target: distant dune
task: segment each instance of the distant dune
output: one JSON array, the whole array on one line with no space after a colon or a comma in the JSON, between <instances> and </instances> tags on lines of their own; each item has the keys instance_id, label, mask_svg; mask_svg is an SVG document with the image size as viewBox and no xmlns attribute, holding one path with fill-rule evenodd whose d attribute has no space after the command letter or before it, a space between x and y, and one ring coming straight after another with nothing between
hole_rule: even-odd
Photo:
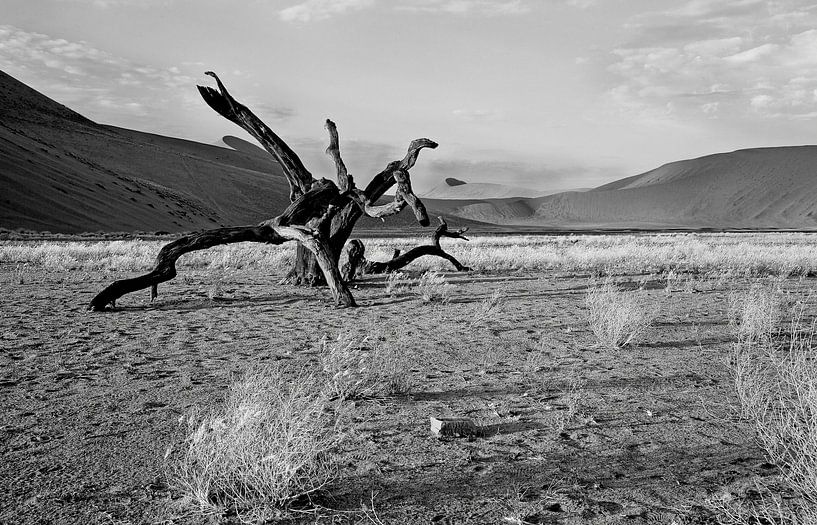
<instances>
[{"instance_id":1,"label":"distant dune","mask_svg":"<svg viewBox=\"0 0 817 525\"><path fill-rule=\"evenodd\" d=\"M485 199L448 202L434 200L430 205L446 208L447 214L500 224L564 228L778 228L811 229L817 226L817 146L792 146L741 150L670 163L648 172L616 181L585 192L566 192L530 199Z\"/></svg>"},{"instance_id":2,"label":"distant dune","mask_svg":"<svg viewBox=\"0 0 817 525\"><path fill-rule=\"evenodd\" d=\"M64 233L107 231L160 231L177 232L231 225L253 224L278 214L289 204L287 183L278 164L259 147L236 137L227 136L217 146L97 124L0 71L0 227ZM417 224L411 213L386 218L385 226L402 227ZM365 218L358 223L363 228L381 228L385 225L379 220ZM212 111L202 102L201 111Z\"/></svg>"},{"instance_id":3,"label":"distant dune","mask_svg":"<svg viewBox=\"0 0 817 525\"><path fill-rule=\"evenodd\" d=\"M547 192L509 185L494 183L470 183L454 178L446 178L442 183L419 195L422 198L453 200L496 199L515 197L536 197L548 194Z\"/></svg>"},{"instance_id":4,"label":"distant dune","mask_svg":"<svg viewBox=\"0 0 817 525\"><path fill-rule=\"evenodd\" d=\"M280 213L288 203L288 187L278 164L257 145L229 135L215 146L97 124L0 72L0 227L69 233L101 231L184 231L228 225L252 224ZM540 196L533 190L500 184L472 183L450 178L422 196L431 214L460 218L451 224L479 226L485 223L532 228L780 228L817 229L817 145L743 150L670 163L643 174L625 178L588 191L576 191ZM387 218L386 226L409 227L417 223L409 213ZM360 228L382 228L381 221L363 219Z\"/></svg>"}]
</instances>

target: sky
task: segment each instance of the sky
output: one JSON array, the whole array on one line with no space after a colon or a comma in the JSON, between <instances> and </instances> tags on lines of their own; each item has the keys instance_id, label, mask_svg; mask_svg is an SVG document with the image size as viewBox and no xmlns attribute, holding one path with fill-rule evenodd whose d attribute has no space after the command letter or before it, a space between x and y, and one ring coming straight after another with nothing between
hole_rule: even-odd
<instances>
[{"instance_id":1,"label":"sky","mask_svg":"<svg viewBox=\"0 0 817 525\"><path fill-rule=\"evenodd\" d=\"M412 138L427 137L441 143L437 150L424 152L411 174L417 191L425 191L449 176L472 182L497 182L547 191L591 187L677 160L751 147L817 143L817 3L801 0L35 0L2 0L0 7L0 69L97 122L211 143L226 135L249 136L203 104L194 85L213 85L203 71L215 70L233 94L289 142L316 177L333 176L332 162L322 153L326 145L325 118L338 123L343 158L358 182L366 181L390 161L401 157Z\"/></svg>"}]
</instances>

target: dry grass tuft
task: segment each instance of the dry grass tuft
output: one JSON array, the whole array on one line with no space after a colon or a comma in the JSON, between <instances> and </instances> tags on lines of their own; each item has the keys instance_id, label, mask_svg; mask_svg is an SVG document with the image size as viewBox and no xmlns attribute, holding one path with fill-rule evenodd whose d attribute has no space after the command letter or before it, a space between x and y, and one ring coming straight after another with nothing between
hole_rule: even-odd
<instances>
[{"instance_id":1,"label":"dry grass tuft","mask_svg":"<svg viewBox=\"0 0 817 525\"><path fill-rule=\"evenodd\" d=\"M505 299L505 292L501 289L497 289L479 303L471 315L471 319L468 325L471 328L482 325L488 325L497 319L499 311Z\"/></svg>"},{"instance_id":2,"label":"dry grass tuft","mask_svg":"<svg viewBox=\"0 0 817 525\"><path fill-rule=\"evenodd\" d=\"M782 296L780 291L774 288L755 284L747 291L743 293L734 292L730 294L729 303L729 311L730 323L735 329L740 340L753 339L768 339L773 337L782 317Z\"/></svg>"},{"instance_id":3,"label":"dry grass tuft","mask_svg":"<svg viewBox=\"0 0 817 525\"><path fill-rule=\"evenodd\" d=\"M791 523L817 523L817 505L817 346L815 342L815 321L803 323L803 314L807 304L813 308L813 301L805 301L797 306L793 315L787 341L781 342L774 338L749 336L740 340L734 345L731 359L736 391L741 404L742 415L752 423L760 443L770 460L781 468L783 480L801 496L802 502L789 511L795 518Z\"/></svg>"},{"instance_id":4,"label":"dry grass tuft","mask_svg":"<svg viewBox=\"0 0 817 525\"><path fill-rule=\"evenodd\" d=\"M388 274L385 283L385 291L388 296L396 296L404 293L409 290L412 279L402 272L394 272Z\"/></svg>"},{"instance_id":5,"label":"dry grass tuft","mask_svg":"<svg viewBox=\"0 0 817 525\"><path fill-rule=\"evenodd\" d=\"M173 467L171 477L186 497L204 513L215 514L235 513L243 521L259 521L273 517L292 500L321 489L334 478L336 470L332 460L332 453L342 438L328 396L316 387L315 376L302 372L287 380L278 367L266 367L249 371L231 385L223 405L186 416L188 434L182 456Z\"/></svg>"},{"instance_id":6,"label":"dry grass tuft","mask_svg":"<svg viewBox=\"0 0 817 525\"><path fill-rule=\"evenodd\" d=\"M647 298L647 294L642 290L631 292L619 291L612 281L606 280L603 284L590 288L587 293L585 301L589 311L588 322L599 343L610 348L619 348L635 342L639 336L643 334L658 315L658 309L654 303Z\"/></svg>"},{"instance_id":7,"label":"dry grass tuft","mask_svg":"<svg viewBox=\"0 0 817 525\"><path fill-rule=\"evenodd\" d=\"M359 335L348 331L342 331L334 340L324 336L320 344L320 366L329 379L328 386L333 396L342 399L358 399L389 395L400 395L408 393L411 389L411 378L406 372L409 365L406 354L398 350L395 342L376 334Z\"/></svg>"},{"instance_id":8,"label":"dry grass tuft","mask_svg":"<svg viewBox=\"0 0 817 525\"><path fill-rule=\"evenodd\" d=\"M439 274L435 271L427 271L418 279L414 289L424 302L440 302L444 303L449 300L453 286L447 282L444 276Z\"/></svg>"}]
</instances>

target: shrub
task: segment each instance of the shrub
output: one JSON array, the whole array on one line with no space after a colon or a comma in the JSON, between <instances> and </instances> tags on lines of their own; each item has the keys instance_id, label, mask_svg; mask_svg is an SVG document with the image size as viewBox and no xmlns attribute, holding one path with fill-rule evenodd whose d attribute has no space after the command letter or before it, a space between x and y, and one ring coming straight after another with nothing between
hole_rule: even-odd
<instances>
[{"instance_id":1,"label":"shrub","mask_svg":"<svg viewBox=\"0 0 817 525\"><path fill-rule=\"evenodd\" d=\"M359 399L381 395L404 394L410 390L410 377L405 373L408 363L405 352L399 352L394 342L374 334L359 335L348 331L342 331L334 340L325 336L320 343L320 366L329 379L328 384L333 395L341 399Z\"/></svg>"},{"instance_id":2,"label":"shrub","mask_svg":"<svg viewBox=\"0 0 817 525\"><path fill-rule=\"evenodd\" d=\"M781 319L782 305L781 295L778 290L756 284L752 286L749 290L742 294L734 292L730 295L729 305L730 323L735 329L740 339L752 339L771 338Z\"/></svg>"},{"instance_id":3,"label":"shrub","mask_svg":"<svg viewBox=\"0 0 817 525\"><path fill-rule=\"evenodd\" d=\"M439 274L435 271L427 271L419 278L415 287L416 292L424 302L447 302L450 298L450 294L453 286L447 282L444 276Z\"/></svg>"},{"instance_id":4,"label":"shrub","mask_svg":"<svg viewBox=\"0 0 817 525\"><path fill-rule=\"evenodd\" d=\"M657 316L658 311L643 291L629 292L619 291L611 281L607 280L601 285L589 288L586 297L586 302L589 312L588 322L599 343L610 348L618 348L635 342L638 337L643 334Z\"/></svg>"},{"instance_id":5,"label":"shrub","mask_svg":"<svg viewBox=\"0 0 817 525\"><path fill-rule=\"evenodd\" d=\"M390 296L395 296L408 290L411 283L411 279L401 272L392 272L394 273L389 273L386 279L385 293Z\"/></svg>"},{"instance_id":6,"label":"shrub","mask_svg":"<svg viewBox=\"0 0 817 525\"><path fill-rule=\"evenodd\" d=\"M808 510L817 508L817 361L815 357L815 323L803 324L804 302L793 314L788 341L782 343L772 338L757 339L752 337L738 341L733 348L731 363L736 391L741 405L742 415L751 422L761 445L770 460L781 468L783 480L800 495L804 503L792 511L796 519L794 523L817 523L817 512Z\"/></svg>"},{"instance_id":7,"label":"shrub","mask_svg":"<svg viewBox=\"0 0 817 525\"><path fill-rule=\"evenodd\" d=\"M302 372L287 381L278 367L266 367L247 372L230 386L223 405L202 411L195 411L187 417L188 435L181 457L174 466L172 476L176 484L192 502L205 512L222 513L233 511L243 520L265 520L292 500L320 489L333 479L335 472L331 453L340 442L340 433L327 395L318 389L313 375Z\"/></svg>"},{"instance_id":8,"label":"shrub","mask_svg":"<svg viewBox=\"0 0 817 525\"><path fill-rule=\"evenodd\" d=\"M484 324L488 324L495 319L500 308L505 298L505 292L501 289L497 289L479 303L473 312L469 323L469 327L473 327Z\"/></svg>"}]
</instances>

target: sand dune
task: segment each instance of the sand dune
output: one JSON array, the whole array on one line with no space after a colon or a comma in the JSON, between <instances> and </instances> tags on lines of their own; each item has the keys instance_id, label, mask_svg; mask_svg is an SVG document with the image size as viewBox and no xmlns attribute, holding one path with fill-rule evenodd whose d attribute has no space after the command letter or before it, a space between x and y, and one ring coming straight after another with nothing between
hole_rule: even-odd
<instances>
[{"instance_id":1,"label":"sand dune","mask_svg":"<svg viewBox=\"0 0 817 525\"><path fill-rule=\"evenodd\" d=\"M183 231L227 225L253 224L278 213L288 204L288 187L279 166L259 147L237 137L227 136L215 146L97 124L0 72L0 224L4 228L59 232L116 231ZM666 164L654 170L585 191L567 192L530 198L531 190L500 184L470 183L451 178L422 196L431 214L458 218L451 223L474 225L478 223L547 228L817 228L817 145L742 150ZM416 224L410 213L388 218L385 226L404 227ZM361 228L382 228L380 221L364 219Z\"/></svg>"},{"instance_id":2,"label":"sand dune","mask_svg":"<svg viewBox=\"0 0 817 525\"><path fill-rule=\"evenodd\" d=\"M188 141L97 124L44 96L0 71L0 182L4 190L0 208L0 226L59 232L156 230L177 231L258 222L286 205L288 198L285 181L278 165L271 160L246 153Z\"/></svg>"},{"instance_id":3,"label":"sand dune","mask_svg":"<svg viewBox=\"0 0 817 525\"><path fill-rule=\"evenodd\" d=\"M496 199L519 197L531 198L548 194L547 192L504 184L494 183L472 183L453 178L446 178L443 182L431 189L418 195L423 198L451 200Z\"/></svg>"},{"instance_id":4,"label":"sand dune","mask_svg":"<svg viewBox=\"0 0 817 525\"><path fill-rule=\"evenodd\" d=\"M567 192L531 199L489 199L447 202L447 212L452 215L501 224L569 228L817 228L817 146L793 146L741 150L670 163L645 173L616 181L585 192Z\"/></svg>"},{"instance_id":5,"label":"sand dune","mask_svg":"<svg viewBox=\"0 0 817 525\"><path fill-rule=\"evenodd\" d=\"M217 146L97 124L47 97L0 71L0 188L0 227L66 233L105 231L185 231L231 225L253 224L278 214L289 204L288 186L279 165L259 147L240 138L228 136ZM417 224L411 213L386 218L385 226L402 227ZM361 228L383 228L381 220L365 219L360 221Z\"/></svg>"}]
</instances>

